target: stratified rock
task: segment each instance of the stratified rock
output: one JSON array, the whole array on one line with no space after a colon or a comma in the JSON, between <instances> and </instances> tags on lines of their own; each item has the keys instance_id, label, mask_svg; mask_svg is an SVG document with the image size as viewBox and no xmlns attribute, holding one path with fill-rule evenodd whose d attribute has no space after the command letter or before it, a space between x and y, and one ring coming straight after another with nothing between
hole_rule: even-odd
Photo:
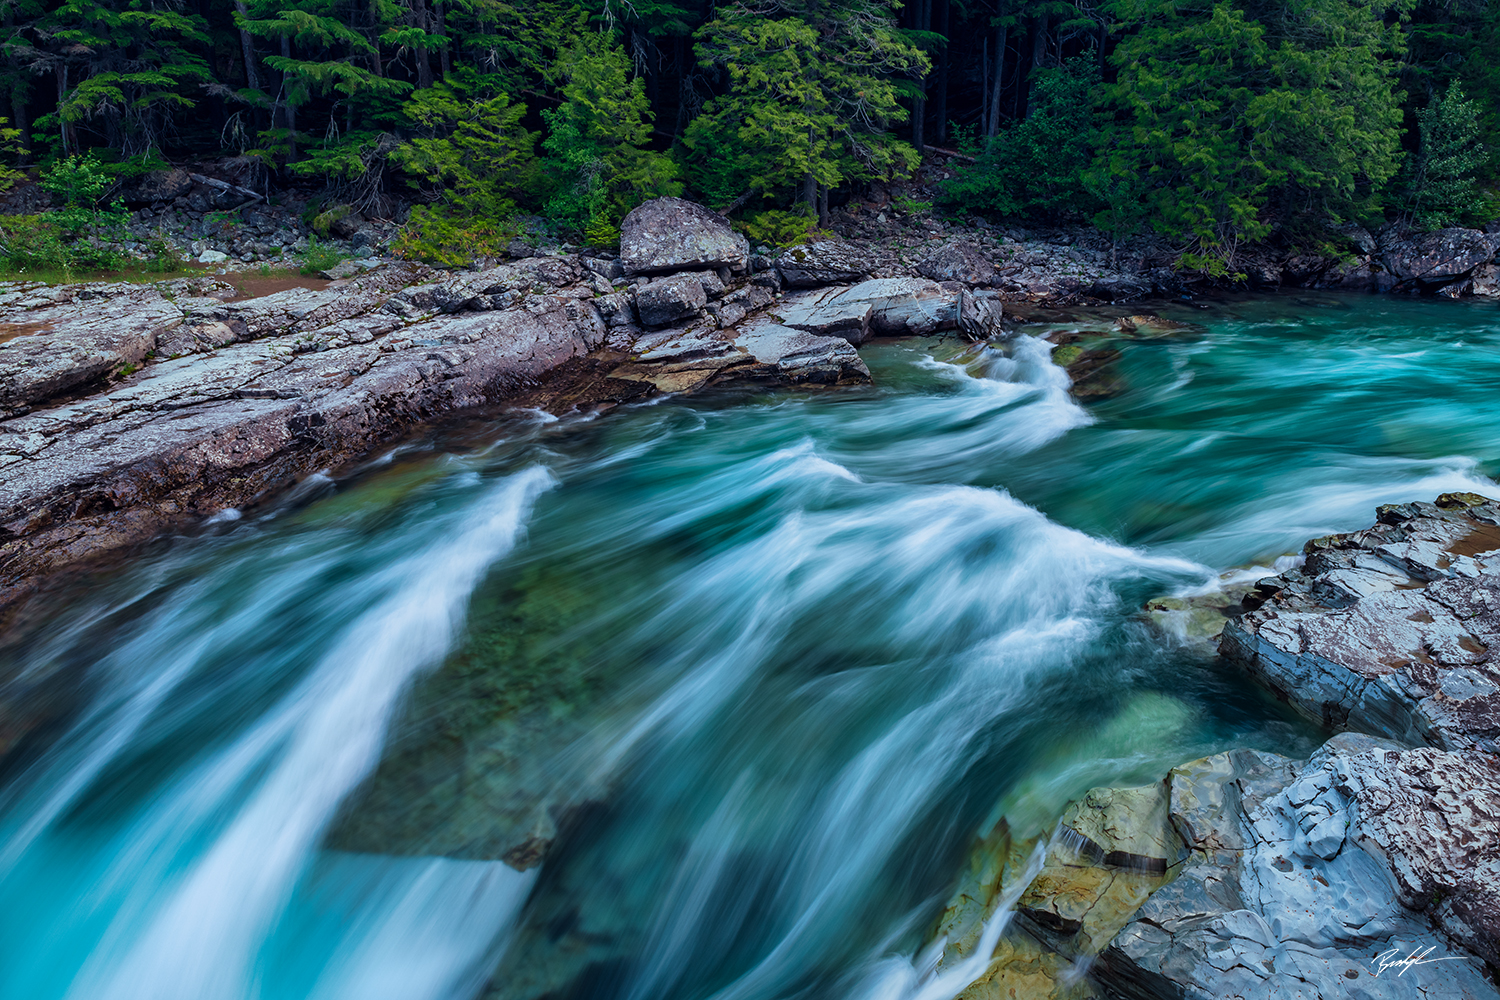
<instances>
[{"instance_id":1,"label":"stratified rock","mask_svg":"<svg viewBox=\"0 0 1500 1000\"><path fill-rule=\"evenodd\" d=\"M759 363L763 377L782 379L803 383L837 384L846 383L866 383L870 381L869 371L849 341L841 337L819 336L778 324L768 317L749 320L735 332L733 343Z\"/></svg>"},{"instance_id":2,"label":"stratified rock","mask_svg":"<svg viewBox=\"0 0 1500 1000\"><path fill-rule=\"evenodd\" d=\"M1304 766L1271 754L1240 750L1174 768L1167 780L1171 823L1187 855L1172 881L1155 891L1104 954L1092 974L1108 993L1130 997L1265 1000L1294 996L1327 1000L1346 997L1392 1000L1413 996L1474 1000L1499 996L1479 960L1434 931L1423 912L1432 902L1396 890L1403 866L1413 862L1424 871L1412 883L1437 885L1455 865L1496 857L1494 812L1484 811L1470 850L1459 846L1463 835L1429 837L1420 827L1459 818L1458 811L1433 810L1432 799L1454 794L1441 772L1425 791L1391 783L1392 769L1422 767L1412 754L1352 733L1330 741ZM1458 847L1452 862L1431 863L1423 847ZM1416 953L1429 964L1381 968L1383 963ZM1381 817L1395 814L1401 819L1389 825Z\"/></svg>"},{"instance_id":3,"label":"stratified rock","mask_svg":"<svg viewBox=\"0 0 1500 1000\"><path fill-rule=\"evenodd\" d=\"M840 293L836 300L840 307L856 309L866 305L870 308L869 326L871 334L887 336L922 335L958 326L961 306L961 289L946 289L935 282L917 278L886 278L864 281Z\"/></svg>"},{"instance_id":4,"label":"stratified rock","mask_svg":"<svg viewBox=\"0 0 1500 1000\"><path fill-rule=\"evenodd\" d=\"M955 281L971 286L986 285L992 282L996 274L996 268L977 245L965 242L954 242L946 245L935 253L919 263L916 267L917 273L936 282Z\"/></svg>"},{"instance_id":5,"label":"stratified rock","mask_svg":"<svg viewBox=\"0 0 1500 1000\"><path fill-rule=\"evenodd\" d=\"M1489 653L1500 641L1500 504L1472 494L1446 494L1436 502L1381 506L1376 526L1357 532L1313 540L1306 545L1306 565L1257 585L1266 602L1224 627L1222 653L1243 665L1293 705L1325 724L1450 750L1500 751L1500 669Z\"/></svg>"},{"instance_id":6,"label":"stratified rock","mask_svg":"<svg viewBox=\"0 0 1500 1000\"><path fill-rule=\"evenodd\" d=\"M670 277L658 279L641 286L636 293L636 309L642 324L649 327L665 326L683 318L694 315L706 305L707 299L703 285L696 274L679 274Z\"/></svg>"},{"instance_id":7,"label":"stratified rock","mask_svg":"<svg viewBox=\"0 0 1500 1000\"><path fill-rule=\"evenodd\" d=\"M782 252L775 260L775 268L787 286L795 288L821 287L825 285L842 284L857 280L869 274L873 266L869 250L854 244L829 241L821 241L805 245L793 246Z\"/></svg>"},{"instance_id":8,"label":"stratified rock","mask_svg":"<svg viewBox=\"0 0 1500 1000\"><path fill-rule=\"evenodd\" d=\"M872 305L867 299L845 299L844 294L849 289L835 287L787 294L775 310L784 326L826 336L839 336L856 345L862 344L869 336Z\"/></svg>"},{"instance_id":9,"label":"stratified rock","mask_svg":"<svg viewBox=\"0 0 1500 1000\"><path fill-rule=\"evenodd\" d=\"M1387 271L1401 281L1418 281L1431 284L1445 283L1463 277L1478 266L1492 260L1500 246L1500 235L1459 228L1447 228L1428 233L1418 234L1396 242L1386 247L1382 255L1382 261Z\"/></svg>"},{"instance_id":10,"label":"stratified rock","mask_svg":"<svg viewBox=\"0 0 1500 1000\"><path fill-rule=\"evenodd\" d=\"M1114 302L1145 296L1151 292L1153 285L1149 280L1136 275L1116 273L1106 273L1099 276L1085 288L1083 294L1093 298Z\"/></svg>"},{"instance_id":11,"label":"stratified rock","mask_svg":"<svg viewBox=\"0 0 1500 1000\"><path fill-rule=\"evenodd\" d=\"M7 295L6 312L17 321L0 323L0 411L25 407L95 381L128 365L138 364L157 347L157 339L183 322L182 311L150 286L126 285L122 286L94 286L81 295L50 305L24 311L29 299ZM50 290L32 297L58 294Z\"/></svg>"},{"instance_id":12,"label":"stratified rock","mask_svg":"<svg viewBox=\"0 0 1500 1000\"><path fill-rule=\"evenodd\" d=\"M692 269L724 266L739 270L748 267L749 246L744 236L734 231L726 219L702 206L679 198L665 197L647 201L630 212L621 223L621 264L626 275L656 275Z\"/></svg>"}]
</instances>

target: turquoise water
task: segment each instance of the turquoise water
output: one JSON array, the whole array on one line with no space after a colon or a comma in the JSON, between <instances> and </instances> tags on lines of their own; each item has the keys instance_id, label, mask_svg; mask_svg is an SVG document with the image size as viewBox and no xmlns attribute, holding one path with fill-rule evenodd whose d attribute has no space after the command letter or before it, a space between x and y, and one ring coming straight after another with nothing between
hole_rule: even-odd
<instances>
[{"instance_id":1,"label":"turquoise water","mask_svg":"<svg viewBox=\"0 0 1500 1000\"><path fill-rule=\"evenodd\" d=\"M1297 550L1307 537L1368 524L1377 503L1489 490L1500 467L1500 314L1491 307L1416 300L1288 297L1163 307L1190 330L1120 343L1119 395L1081 408L1036 334L1105 324L1065 316L996 351L930 339L865 347L876 386L833 391L729 392L562 420L518 413L412 442L345 478L314 477L273 509L217 521L61 596L4 649L5 703L50 687L56 718L12 749L0 775L0 996L11 998L683 998L916 995L924 977L913 965L975 833L999 815L1036 830L1090 785L1152 781L1171 765L1236 744L1304 755L1323 737L1192 644L1152 628L1138 613L1147 597L1197 591Z\"/></svg>"}]
</instances>

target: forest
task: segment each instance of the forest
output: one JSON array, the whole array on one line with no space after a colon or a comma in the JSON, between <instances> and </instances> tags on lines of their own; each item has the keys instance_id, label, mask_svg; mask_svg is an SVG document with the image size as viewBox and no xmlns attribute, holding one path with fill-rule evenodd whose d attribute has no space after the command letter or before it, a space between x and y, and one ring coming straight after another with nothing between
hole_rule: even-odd
<instances>
[{"instance_id":1,"label":"forest","mask_svg":"<svg viewBox=\"0 0 1500 1000\"><path fill-rule=\"evenodd\" d=\"M687 195L729 215L767 240L796 240L865 184L908 177L930 147L958 153L966 165L939 192L940 212L1091 223L1117 236L1150 230L1181 242L1184 263L1211 268L1229 246L1281 236L1313 242L1338 222L1399 223L1427 229L1499 216L1491 154L1500 136L1500 0L1104 0L1096 5L1045 0L603 0L3 0L0 70L10 115L0 141L12 181L29 169L74 203L108 199L112 180L182 162L237 156L254 165L257 186L321 186L326 209L392 215L409 203L410 246L440 263L510 238L518 213L535 213L590 244L609 246L629 208L654 195Z\"/></svg>"}]
</instances>

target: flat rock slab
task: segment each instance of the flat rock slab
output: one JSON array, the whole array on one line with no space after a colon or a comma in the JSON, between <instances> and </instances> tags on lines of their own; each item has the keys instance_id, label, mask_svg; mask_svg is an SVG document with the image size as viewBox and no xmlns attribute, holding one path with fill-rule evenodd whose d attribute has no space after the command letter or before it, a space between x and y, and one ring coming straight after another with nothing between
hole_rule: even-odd
<instances>
[{"instance_id":1,"label":"flat rock slab","mask_svg":"<svg viewBox=\"0 0 1500 1000\"><path fill-rule=\"evenodd\" d=\"M0 412L22 408L96 381L129 365L139 364L156 348L158 338L183 322L183 312L153 287L129 285L27 310L24 299L10 304L7 315L14 321L0 324Z\"/></svg>"},{"instance_id":2,"label":"flat rock slab","mask_svg":"<svg viewBox=\"0 0 1500 1000\"><path fill-rule=\"evenodd\" d=\"M1418 503L1383 507L1373 528L1308 542L1303 567L1257 583L1260 604L1225 626L1220 650L1306 714L1326 724L1416 744L1493 753L1500 749L1500 668L1490 651L1500 643L1500 504L1471 494L1441 496L1436 504Z\"/></svg>"}]
</instances>

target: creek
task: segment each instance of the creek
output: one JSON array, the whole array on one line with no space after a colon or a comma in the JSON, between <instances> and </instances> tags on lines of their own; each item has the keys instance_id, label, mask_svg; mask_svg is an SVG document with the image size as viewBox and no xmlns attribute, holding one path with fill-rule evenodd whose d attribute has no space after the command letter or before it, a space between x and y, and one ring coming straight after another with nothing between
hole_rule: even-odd
<instances>
[{"instance_id":1,"label":"creek","mask_svg":"<svg viewBox=\"0 0 1500 1000\"><path fill-rule=\"evenodd\" d=\"M943 1000L965 985L924 965L923 948L976 835L1002 815L1019 831L1040 831L1088 787L1153 782L1174 764L1237 745L1305 756L1326 736L1213 658L1211 648L1152 626L1139 610L1149 597L1211 591L1223 575L1254 579L1313 536L1367 525L1376 505L1466 489L1494 496L1500 455L1500 316L1492 305L1317 295L1160 306L1188 329L1117 341L1119 393L1083 408L1040 337L1055 329L1107 329L1097 317L1030 325L1003 350L934 339L877 342L861 350L876 379L869 389L705 393L583 418L518 413L429 433L338 479L317 475L267 510L222 513L197 536L163 541L128 565L57 592L0 651L0 678L50 678L67 704L5 757L0 781L0 996L17 1000L541 1000L764 1000L819 997Z\"/></svg>"}]
</instances>

